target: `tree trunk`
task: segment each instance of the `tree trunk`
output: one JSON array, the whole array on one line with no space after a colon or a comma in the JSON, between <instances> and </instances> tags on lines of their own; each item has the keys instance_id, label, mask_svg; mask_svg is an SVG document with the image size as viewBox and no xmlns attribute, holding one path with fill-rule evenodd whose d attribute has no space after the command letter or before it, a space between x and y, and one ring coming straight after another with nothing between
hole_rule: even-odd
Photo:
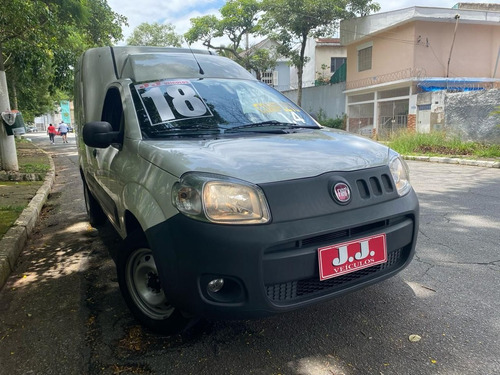
<instances>
[{"instance_id":1,"label":"tree trunk","mask_svg":"<svg viewBox=\"0 0 500 375\"><path fill-rule=\"evenodd\" d=\"M302 96L303 74L305 62L304 60L305 58L305 51L307 39L307 34L303 35L302 36L300 55L300 62L298 67L297 68L298 82L297 103L298 106L301 106Z\"/></svg>"},{"instance_id":2,"label":"tree trunk","mask_svg":"<svg viewBox=\"0 0 500 375\"><path fill-rule=\"evenodd\" d=\"M9 97L9 101L13 103L12 104L11 108L15 110L18 110L17 90L17 78L14 72L14 77L10 77L11 79L11 91L12 89L11 95L13 97Z\"/></svg>"},{"instance_id":3,"label":"tree trunk","mask_svg":"<svg viewBox=\"0 0 500 375\"><path fill-rule=\"evenodd\" d=\"M18 161L17 156L14 136L8 136L4 125L3 124L3 120L1 120L0 129L0 147L1 165L1 169L8 171L18 171ZM0 43L0 112L9 111L10 107L6 76L4 68L2 49Z\"/></svg>"}]
</instances>

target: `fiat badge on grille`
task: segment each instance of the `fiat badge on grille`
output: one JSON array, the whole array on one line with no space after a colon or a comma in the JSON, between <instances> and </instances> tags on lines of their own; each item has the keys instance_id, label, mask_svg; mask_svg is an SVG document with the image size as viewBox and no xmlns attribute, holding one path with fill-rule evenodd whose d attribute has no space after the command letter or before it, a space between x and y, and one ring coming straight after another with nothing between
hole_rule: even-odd
<instances>
[{"instance_id":1,"label":"fiat badge on grille","mask_svg":"<svg viewBox=\"0 0 500 375\"><path fill-rule=\"evenodd\" d=\"M351 198L351 194L349 186L345 183L339 182L334 185L333 189L334 197L337 202L341 204L346 204L350 202Z\"/></svg>"}]
</instances>

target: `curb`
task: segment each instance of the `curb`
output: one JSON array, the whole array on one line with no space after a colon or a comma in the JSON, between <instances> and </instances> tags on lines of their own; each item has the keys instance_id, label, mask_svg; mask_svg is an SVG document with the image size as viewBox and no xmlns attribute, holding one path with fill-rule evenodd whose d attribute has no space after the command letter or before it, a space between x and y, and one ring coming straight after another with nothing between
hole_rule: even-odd
<instances>
[{"instance_id":1,"label":"curb","mask_svg":"<svg viewBox=\"0 0 500 375\"><path fill-rule=\"evenodd\" d=\"M36 195L32 199L11 228L7 232L0 241L0 290L2 289L10 274L14 269L18 258L25 245L27 240L33 229L51 190L55 179L55 166L51 156L44 151L49 159L50 169L47 173L43 185L37 191Z\"/></svg>"},{"instance_id":2,"label":"curb","mask_svg":"<svg viewBox=\"0 0 500 375\"><path fill-rule=\"evenodd\" d=\"M500 161L473 160L467 159L456 158L442 157L416 156L411 156L403 155L403 159L409 160L429 162L449 164L455 164L471 166L479 167L496 168L500 168Z\"/></svg>"}]
</instances>

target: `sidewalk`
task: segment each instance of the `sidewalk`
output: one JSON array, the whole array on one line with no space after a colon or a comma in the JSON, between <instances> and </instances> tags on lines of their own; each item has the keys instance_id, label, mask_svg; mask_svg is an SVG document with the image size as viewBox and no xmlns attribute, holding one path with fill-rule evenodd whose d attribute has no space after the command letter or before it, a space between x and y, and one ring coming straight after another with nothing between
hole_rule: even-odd
<instances>
[{"instance_id":1,"label":"sidewalk","mask_svg":"<svg viewBox=\"0 0 500 375\"><path fill-rule=\"evenodd\" d=\"M50 169L46 174L43 185L39 188L34 196L14 224L0 240L0 289L2 289L10 274L14 269L18 258L25 245L27 240L33 229L50 192L52 188L55 178L55 167L52 158L47 154L50 164Z\"/></svg>"}]
</instances>

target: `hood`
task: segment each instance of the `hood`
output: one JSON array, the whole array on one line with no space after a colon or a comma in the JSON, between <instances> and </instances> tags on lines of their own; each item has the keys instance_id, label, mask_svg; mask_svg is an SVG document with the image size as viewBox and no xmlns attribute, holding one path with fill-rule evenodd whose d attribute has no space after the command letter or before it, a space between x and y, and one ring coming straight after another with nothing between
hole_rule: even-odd
<instances>
[{"instance_id":1,"label":"hood","mask_svg":"<svg viewBox=\"0 0 500 375\"><path fill-rule=\"evenodd\" d=\"M365 138L348 133L324 128L319 130L308 130L291 134L275 135L254 135L235 138L225 138L206 140L183 140L141 141L139 147L140 156L177 177L189 171L209 172L241 179L256 184L311 177L332 171L351 171L388 164L388 147Z\"/></svg>"}]
</instances>

